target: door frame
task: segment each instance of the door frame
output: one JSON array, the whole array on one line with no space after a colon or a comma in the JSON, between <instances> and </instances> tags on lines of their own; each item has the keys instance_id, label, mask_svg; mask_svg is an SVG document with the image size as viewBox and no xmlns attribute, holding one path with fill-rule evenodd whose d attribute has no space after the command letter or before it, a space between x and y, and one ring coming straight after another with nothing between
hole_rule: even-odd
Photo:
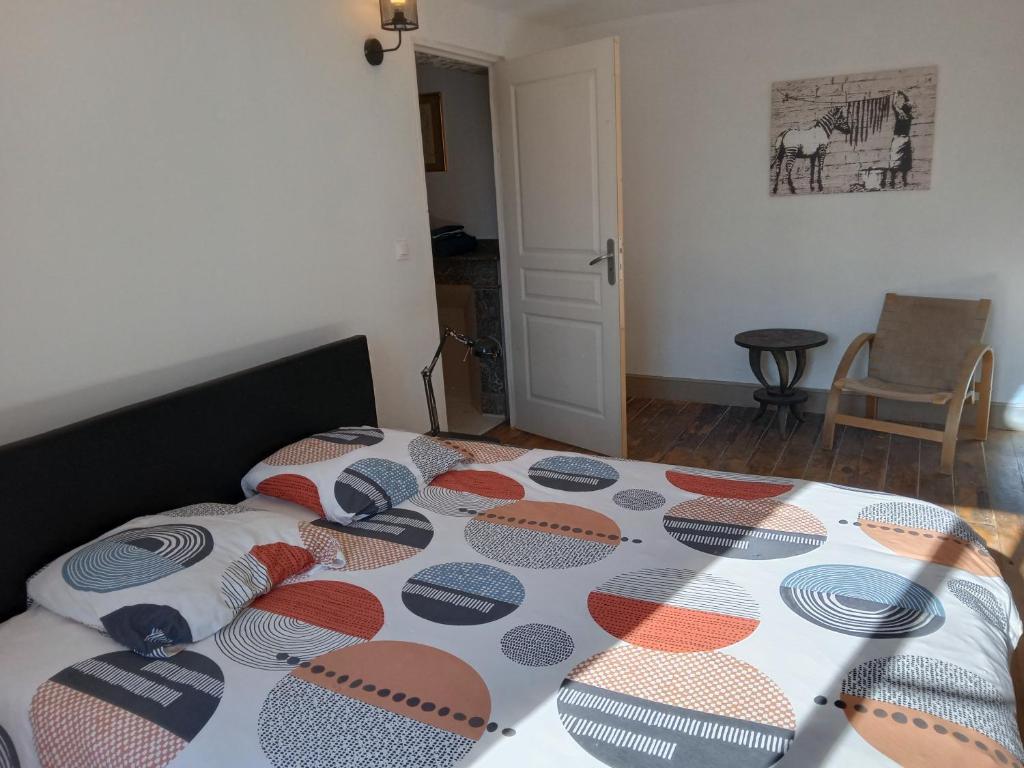
<instances>
[{"instance_id":1,"label":"door frame","mask_svg":"<svg viewBox=\"0 0 1024 768\"><path fill-rule=\"evenodd\" d=\"M508 288L507 259L501 257L507 253L502 189L500 136L498 131L497 94L495 87L495 65L504 60L505 56L428 39L417 38L414 43L414 50L484 67L487 69L492 145L492 159L494 170L499 252L499 272L501 279L502 319L502 358L505 371L507 415L510 426L516 422L514 387L514 377L511 373L512 361L508 353L511 346Z\"/></svg>"}]
</instances>

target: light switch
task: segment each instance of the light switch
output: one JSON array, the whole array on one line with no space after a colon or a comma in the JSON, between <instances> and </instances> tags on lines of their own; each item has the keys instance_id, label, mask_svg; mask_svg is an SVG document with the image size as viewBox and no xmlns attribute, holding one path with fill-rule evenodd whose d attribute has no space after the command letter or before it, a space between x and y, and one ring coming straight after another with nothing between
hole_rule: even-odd
<instances>
[{"instance_id":1,"label":"light switch","mask_svg":"<svg viewBox=\"0 0 1024 768\"><path fill-rule=\"evenodd\" d=\"M395 241L395 249L396 259L401 261L409 259L410 252L408 240L401 239Z\"/></svg>"}]
</instances>

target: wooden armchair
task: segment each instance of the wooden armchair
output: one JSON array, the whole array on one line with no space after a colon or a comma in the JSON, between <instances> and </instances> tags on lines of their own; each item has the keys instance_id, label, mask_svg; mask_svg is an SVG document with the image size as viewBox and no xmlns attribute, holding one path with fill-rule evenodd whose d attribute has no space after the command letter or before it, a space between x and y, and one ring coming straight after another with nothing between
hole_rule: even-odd
<instances>
[{"instance_id":1,"label":"wooden armchair","mask_svg":"<svg viewBox=\"0 0 1024 768\"><path fill-rule=\"evenodd\" d=\"M853 341L839 363L829 395L825 415L823 443L826 450L832 449L836 424L840 424L940 442L942 446L940 472L951 475L964 404L969 400L979 405L974 431L963 436L985 441L988 435L995 352L982 342L991 307L990 300L958 300L887 294L876 332L862 334ZM944 430L932 429L877 419L878 398L943 406L947 410ZM866 416L862 417L839 413L840 399L844 392L866 395ZM859 379L849 378L849 371L860 350L867 345L869 349L868 377ZM973 383L979 364L981 368L981 382Z\"/></svg>"}]
</instances>

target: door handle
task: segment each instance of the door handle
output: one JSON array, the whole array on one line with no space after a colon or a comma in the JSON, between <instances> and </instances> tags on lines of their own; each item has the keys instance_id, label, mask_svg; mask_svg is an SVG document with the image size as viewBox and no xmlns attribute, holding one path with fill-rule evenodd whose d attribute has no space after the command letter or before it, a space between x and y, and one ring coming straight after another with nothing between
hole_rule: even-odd
<instances>
[{"instance_id":1,"label":"door handle","mask_svg":"<svg viewBox=\"0 0 1024 768\"><path fill-rule=\"evenodd\" d=\"M614 238L608 238L606 245L607 253L589 261L590 266L596 265L602 261L607 261L607 271L609 285L614 285L616 282L615 243Z\"/></svg>"}]
</instances>

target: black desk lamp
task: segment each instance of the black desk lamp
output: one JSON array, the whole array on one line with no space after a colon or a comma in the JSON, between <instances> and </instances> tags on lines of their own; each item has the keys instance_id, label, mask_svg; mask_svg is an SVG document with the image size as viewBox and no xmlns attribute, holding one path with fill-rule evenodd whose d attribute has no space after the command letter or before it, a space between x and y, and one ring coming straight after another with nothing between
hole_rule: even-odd
<instances>
[{"instance_id":1,"label":"black desk lamp","mask_svg":"<svg viewBox=\"0 0 1024 768\"><path fill-rule=\"evenodd\" d=\"M431 361L422 371L430 423L430 435L456 439L480 441L497 443L497 440L479 435L470 435L446 432L441 434L439 423L435 396L432 383L432 374L441 356L448 339L452 338L467 347L469 352L479 359L497 359L501 357L501 346L493 337L483 337L479 339L473 339L449 327L445 327L438 346Z\"/></svg>"}]
</instances>

